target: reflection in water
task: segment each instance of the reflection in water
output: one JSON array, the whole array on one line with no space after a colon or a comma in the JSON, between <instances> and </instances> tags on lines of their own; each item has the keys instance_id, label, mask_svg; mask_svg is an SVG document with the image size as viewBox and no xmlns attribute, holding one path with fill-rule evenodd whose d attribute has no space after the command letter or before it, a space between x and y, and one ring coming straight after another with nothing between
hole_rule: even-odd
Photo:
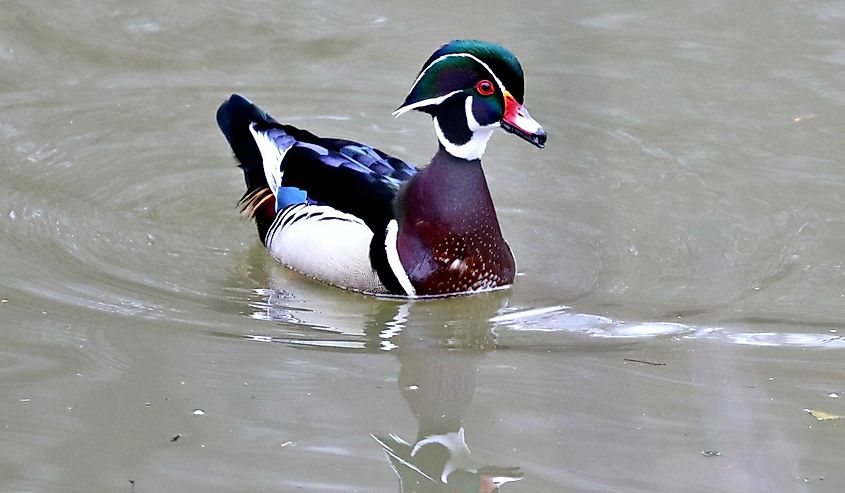
<instances>
[{"instance_id":1,"label":"reflection in water","mask_svg":"<svg viewBox=\"0 0 845 493\"><path fill-rule=\"evenodd\" d=\"M257 292L265 300L251 304L256 309L251 318L274 320L301 327L307 326L308 330L285 331L282 335L250 334L245 338L261 342L274 342L302 348L345 350L390 351L398 357L400 364L398 383L402 395L416 418L418 428L415 440L409 441L393 433L371 435L385 450L391 466L400 479L400 492L460 492L487 493L495 491L503 484L521 479L524 475L518 467L499 467L486 464L473 456L467 443L463 419L475 393L478 363L485 354L496 347L496 337L490 321L507 303L506 292L498 291L454 300L440 299L421 301L379 300L370 297L358 308L369 309L369 313L357 319L349 313L350 297L344 292L340 299L342 309L333 312L329 296L319 302L327 304L315 310L312 301L307 310L286 288L290 272L277 269L261 270L267 277L264 284L275 287ZM436 310L444 304L460 304L460 311Z\"/></svg>"},{"instance_id":2,"label":"reflection in water","mask_svg":"<svg viewBox=\"0 0 845 493\"><path fill-rule=\"evenodd\" d=\"M465 428L465 417L473 398L482 357L494 349L529 351L539 346L546 350L583 344L637 344L657 338L726 342L741 346L842 347L842 338L833 327L825 327L827 334L805 334L781 332L749 332L747 327L708 327L662 322L625 322L595 315L574 313L565 306L534 307L508 307L510 291L496 292L455 299L407 301L359 296L328 287L321 290L319 296L301 296L305 280L260 256L247 262L248 276L257 286L269 286L256 291L249 317L280 322L255 326L256 332L242 336L254 341L279 343L303 349L395 355L400 363L398 382L400 392L418 423L415 436L392 428L389 422L372 434L399 479L399 492L493 492L506 483L523 479L521 468L492 466L483 461L484 451L472 453L473 427Z\"/></svg>"},{"instance_id":3,"label":"reflection in water","mask_svg":"<svg viewBox=\"0 0 845 493\"><path fill-rule=\"evenodd\" d=\"M416 418L418 429L416 437L411 443L395 434L373 436L384 449L394 470L400 479L400 492L495 492L502 484L521 479L523 474L518 467L498 467L485 464L473 456L466 442L462 419L475 393L478 363L485 353L495 347L495 339L488 320L496 311L504 299L492 293L465 300L466 316L463 322L447 327L442 331L431 330L431 326L414 322L426 318L413 316L414 308L424 308L426 302L403 304L407 326L399 333L398 354L400 365L399 385L401 393Z\"/></svg>"}]
</instances>

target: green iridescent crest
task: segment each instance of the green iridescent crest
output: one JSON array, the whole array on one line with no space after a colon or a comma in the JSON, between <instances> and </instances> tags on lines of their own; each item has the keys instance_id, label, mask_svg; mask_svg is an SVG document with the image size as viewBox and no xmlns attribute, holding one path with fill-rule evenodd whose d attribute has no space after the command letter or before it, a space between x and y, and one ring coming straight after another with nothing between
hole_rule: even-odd
<instances>
[{"instance_id":1,"label":"green iridescent crest","mask_svg":"<svg viewBox=\"0 0 845 493\"><path fill-rule=\"evenodd\" d=\"M524 91L523 71L517 59L510 51L496 44L475 40L456 40L441 47L424 64L403 104L393 113L397 115L413 109L425 110L440 103L454 93L470 89L480 80L490 80L496 83L499 95L508 90L517 101L522 102Z\"/></svg>"}]
</instances>

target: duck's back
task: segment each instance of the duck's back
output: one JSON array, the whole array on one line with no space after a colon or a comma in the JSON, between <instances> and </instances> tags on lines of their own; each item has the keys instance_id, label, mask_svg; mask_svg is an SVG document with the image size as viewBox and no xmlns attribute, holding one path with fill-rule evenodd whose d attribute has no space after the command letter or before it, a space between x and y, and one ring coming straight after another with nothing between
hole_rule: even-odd
<instances>
[{"instance_id":1,"label":"duck's back","mask_svg":"<svg viewBox=\"0 0 845 493\"><path fill-rule=\"evenodd\" d=\"M323 138L289 125L281 124L240 95L234 95L218 109L217 119L244 173L247 191L241 201L247 214L255 218L261 239L273 255L284 264L311 277L342 287L374 293L402 292L388 263L384 249L385 228L394 217L394 198L402 183L418 173L414 166L372 147L348 140Z\"/></svg>"}]
</instances>

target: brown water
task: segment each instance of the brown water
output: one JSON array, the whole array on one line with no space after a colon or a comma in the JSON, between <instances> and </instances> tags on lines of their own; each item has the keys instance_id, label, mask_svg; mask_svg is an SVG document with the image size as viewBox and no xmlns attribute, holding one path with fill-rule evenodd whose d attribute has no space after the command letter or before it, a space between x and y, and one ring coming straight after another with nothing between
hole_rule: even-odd
<instances>
[{"instance_id":1,"label":"brown water","mask_svg":"<svg viewBox=\"0 0 845 493\"><path fill-rule=\"evenodd\" d=\"M845 486L845 421L814 419L805 408L845 416L845 274L842 268L845 249L845 6L836 2L550 2L302 2L169 2L5 0L0 13L0 448L0 492L388 492L403 491L380 442L393 446L406 491L433 491L449 455L450 486L473 492L484 474L512 478L502 492L841 492ZM473 297L404 303L352 294L303 279L273 263L235 207L243 181L214 122L215 107L232 91L243 93L279 118L319 133L362 140L422 165L436 148L430 122L421 114L390 118L429 52L456 36L500 41L519 56L527 74L527 106L551 135L543 152L505 134L495 136L484 159L487 176L521 274L512 290Z\"/></svg>"}]
</instances>

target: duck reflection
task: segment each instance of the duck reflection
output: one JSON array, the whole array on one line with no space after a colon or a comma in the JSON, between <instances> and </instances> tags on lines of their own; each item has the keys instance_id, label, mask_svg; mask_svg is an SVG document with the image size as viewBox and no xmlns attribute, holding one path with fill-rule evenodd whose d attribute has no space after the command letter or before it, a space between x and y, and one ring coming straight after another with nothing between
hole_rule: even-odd
<instances>
[{"instance_id":1,"label":"duck reflection","mask_svg":"<svg viewBox=\"0 0 845 493\"><path fill-rule=\"evenodd\" d=\"M431 321L424 316L418 318L413 316L414 309L429 312L428 304L434 301L411 303L406 325L398 337L397 352L400 363L399 385L401 394L416 418L418 429L414 441L408 441L395 434L372 436L386 452L392 468L400 479L400 493L447 492L462 492L485 493L496 491L505 483L521 479L523 474L518 467L501 467L489 465L474 457L466 441L463 418L474 396L479 361L495 344L495 336L488 321L505 299L500 293L489 293L470 298L446 301L461 305L462 320L444 324L443 330L432 330ZM416 320L425 322L417 327Z\"/></svg>"},{"instance_id":2,"label":"duck reflection","mask_svg":"<svg viewBox=\"0 0 845 493\"><path fill-rule=\"evenodd\" d=\"M252 318L271 319L298 326L297 337L251 335L247 338L319 350L389 352L397 356L400 364L398 383L400 392L416 419L418 431L412 441L393 433L371 435L385 451L391 467L399 477L399 493L456 492L487 493L497 491L503 484L522 479L523 475L519 467L500 467L487 464L473 455L467 442L463 421L474 395L477 383L476 378L481 358L496 347L496 337L490 321L507 303L507 290L456 298L412 301L365 296L357 297L333 288L321 288L320 297L310 297L306 304L296 293L302 286L294 274L275 268L251 270L250 277L271 289L258 292L265 301L259 304ZM309 334L302 334L303 325L311 329Z\"/></svg>"}]
</instances>

